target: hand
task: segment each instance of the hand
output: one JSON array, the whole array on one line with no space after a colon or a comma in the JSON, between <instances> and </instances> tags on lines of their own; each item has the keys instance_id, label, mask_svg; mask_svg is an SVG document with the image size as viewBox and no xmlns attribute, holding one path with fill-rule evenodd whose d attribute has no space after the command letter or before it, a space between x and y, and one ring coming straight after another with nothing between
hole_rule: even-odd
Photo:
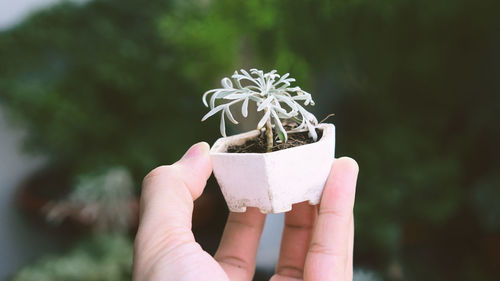
<instances>
[{"instance_id":1,"label":"hand","mask_svg":"<svg viewBox=\"0 0 500 281\"><path fill-rule=\"evenodd\" d=\"M211 162L208 154L209 146L204 142L192 146L180 160L173 165L157 167L144 178L140 207L140 223L135 243L133 279L137 281L168 280L222 280L252 280L255 269L255 258L266 215L260 213L257 208L248 208L246 213L230 213L219 247L214 257L205 252L195 240L191 228L193 201L200 196L212 171ZM293 210L285 214L285 224L276 272L270 281L303 280L316 281L337 280L352 280L352 259L354 234L353 211L355 188L358 170L356 162L348 157L334 160L322 197L318 213L318 206L311 206L306 202L294 205Z\"/></svg>"}]
</instances>

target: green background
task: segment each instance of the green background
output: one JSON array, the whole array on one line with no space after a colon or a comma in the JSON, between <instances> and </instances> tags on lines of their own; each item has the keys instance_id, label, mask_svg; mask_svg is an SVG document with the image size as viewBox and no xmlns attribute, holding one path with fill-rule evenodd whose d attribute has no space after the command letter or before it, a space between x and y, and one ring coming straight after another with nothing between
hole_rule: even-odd
<instances>
[{"instance_id":1,"label":"green background","mask_svg":"<svg viewBox=\"0 0 500 281\"><path fill-rule=\"evenodd\" d=\"M155 166L173 162L193 143L202 140L212 143L219 135L217 118L201 123L200 119L206 111L201 102L202 92L218 86L220 79L241 68L277 69L281 75L289 71L301 87L312 94L317 106L310 109L320 120L329 113L336 113L331 120L337 127L337 156L349 155L359 162L360 172L355 212L356 220L355 266L372 270L383 280L497 280L500 266L500 164L498 112L500 108L500 1L444 0L399 1L367 0L338 1L332 0L273 0L241 1L229 0L183 1L96 0L85 4L63 3L35 14L17 26L0 34L0 101L7 111L10 121L29 130L24 144L27 152L45 155L54 166L65 166L70 179L119 165L127 168L132 175L138 192L142 177ZM123 273L116 273L116 281L129 278L128 266L122 266ZM40 262L31 266L47 275L54 274ZM91 280L111 280L99 275ZM116 257L116 263L128 264ZM97 251L95 260L103 256ZM402 268L403 275L394 272Z\"/></svg>"}]
</instances>

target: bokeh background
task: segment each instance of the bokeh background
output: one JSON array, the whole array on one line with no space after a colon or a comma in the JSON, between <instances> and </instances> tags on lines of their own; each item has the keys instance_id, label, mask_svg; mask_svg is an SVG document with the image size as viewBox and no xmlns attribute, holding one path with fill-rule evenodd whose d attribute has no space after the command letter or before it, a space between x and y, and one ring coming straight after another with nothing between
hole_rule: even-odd
<instances>
[{"instance_id":1,"label":"bokeh background","mask_svg":"<svg viewBox=\"0 0 500 281\"><path fill-rule=\"evenodd\" d=\"M222 77L231 75L235 69L256 67L291 74L317 101L312 111L320 119L333 112L335 116L329 120L337 126L337 156L349 155L359 161L360 171L355 211L356 221L355 265L360 280L498 280L500 269L500 118L500 1L448 0L149 0L29 1L31 6L52 2L0 31L0 149L1 231L0 280L130 280L132 243L137 223L137 198L143 176L154 167L176 161L191 144L201 140L211 143L219 137L217 117L201 124L200 119L206 111L201 102L202 92L217 86ZM216 183L211 179L204 195L195 203L194 232L205 250L214 253L228 212ZM279 218L266 227L267 251L279 248ZM265 280L272 272L273 260L262 256L255 280ZM2 0L0 17L6 20L22 1ZM242 128L232 128L233 134Z\"/></svg>"}]
</instances>

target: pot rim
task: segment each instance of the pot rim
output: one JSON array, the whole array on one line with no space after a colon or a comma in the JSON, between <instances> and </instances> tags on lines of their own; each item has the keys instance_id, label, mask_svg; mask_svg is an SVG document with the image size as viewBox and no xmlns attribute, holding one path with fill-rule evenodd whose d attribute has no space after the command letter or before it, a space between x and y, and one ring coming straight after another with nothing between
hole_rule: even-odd
<instances>
[{"instance_id":1,"label":"pot rim","mask_svg":"<svg viewBox=\"0 0 500 281\"><path fill-rule=\"evenodd\" d=\"M260 134L260 130L254 130L238 134L232 136L219 138L213 145L210 150L210 155L215 155L219 156L226 155L230 155L236 157L242 157L250 155L269 155L273 154L282 153L292 150L300 149L307 146L317 145L320 143L331 141L334 137L335 126L330 123L321 123L314 127L323 131L322 137L316 142L293 147L271 152L259 153L251 152L253 153L238 153L220 152L225 149L228 145L238 140L243 139L247 139L255 137Z\"/></svg>"}]
</instances>

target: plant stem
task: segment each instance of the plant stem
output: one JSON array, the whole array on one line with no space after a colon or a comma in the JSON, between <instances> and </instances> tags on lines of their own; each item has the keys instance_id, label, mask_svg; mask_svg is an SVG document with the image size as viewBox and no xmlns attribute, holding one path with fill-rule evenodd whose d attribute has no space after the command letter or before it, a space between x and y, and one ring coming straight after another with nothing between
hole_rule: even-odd
<instances>
[{"instance_id":1,"label":"plant stem","mask_svg":"<svg viewBox=\"0 0 500 281\"><path fill-rule=\"evenodd\" d=\"M272 152L273 142L273 133L271 124L271 120L269 118L266 123L266 134L267 152Z\"/></svg>"}]
</instances>

